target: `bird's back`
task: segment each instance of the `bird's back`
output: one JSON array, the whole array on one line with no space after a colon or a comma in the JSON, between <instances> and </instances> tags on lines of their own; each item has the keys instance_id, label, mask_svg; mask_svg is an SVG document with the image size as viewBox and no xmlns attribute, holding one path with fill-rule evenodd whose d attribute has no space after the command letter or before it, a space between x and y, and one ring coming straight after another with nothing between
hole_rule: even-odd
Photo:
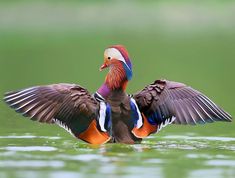
<instances>
[{"instance_id":1,"label":"bird's back","mask_svg":"<svg viewBox=\"0 0 235 178\"><path fill-rule=\"evenodd\" d=\"M141 139L135 137L131 132L134 126L134 121L132 117L132 113L130 103L130 98L124 91L120 90L115 90L110 94L107 100L107 101L111 107L112 129L112 137L111 142L117 142L128 143L132 144L136 142L141 141Z\"/></svg>"}]
</instances>

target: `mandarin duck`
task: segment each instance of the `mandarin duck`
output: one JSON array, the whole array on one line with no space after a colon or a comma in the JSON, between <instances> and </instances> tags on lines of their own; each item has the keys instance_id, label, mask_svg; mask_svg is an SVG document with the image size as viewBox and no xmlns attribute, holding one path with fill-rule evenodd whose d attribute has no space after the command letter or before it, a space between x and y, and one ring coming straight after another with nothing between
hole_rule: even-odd
<instances>
[{"instance_id":1,"label":"mandarin duck","mask_svg":"<svg viewBox=\"0 0 235 178\"><path fill-rule=\"evenodd\" d=\"M232 117L218 106L206 96L200 92L182 83L164 80L157 80L140 91L132 95L128 95L125 91L128 83L132 77L132 64L128 53L125 47L121 45L114 45L104 50L104 64L100 67L100 71L108 67L109 69L104 82L95 94L90 94L88 90L79 85L73 84L56 84L41 86L37 86L16 91L6 93L4 99L7 104L18 112L34 121L38 121L42 123L50 123L59 125L68 131L75 137L91 144L102 144L107 142L132 144L141 142L142 139L150 135L158 132L164 127L169 124L173 124L192 125L210 123L216 121L225 121L230 122Z\"/></svg>"}]
</instances>

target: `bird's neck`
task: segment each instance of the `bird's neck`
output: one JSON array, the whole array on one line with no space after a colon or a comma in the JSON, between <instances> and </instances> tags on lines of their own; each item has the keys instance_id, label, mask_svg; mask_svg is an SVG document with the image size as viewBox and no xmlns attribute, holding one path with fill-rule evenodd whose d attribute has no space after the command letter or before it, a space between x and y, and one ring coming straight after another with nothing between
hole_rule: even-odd
<instances>
[{"instance_id":1,"label":"bird's neck","mask_svg":"<svg viewBox=\"0 0 235 178\"><path fill-rule=\"evenodd\" d=\"M125 91L128 83L128 79L127 79L125 71L122 67L123 66L116 66L114 67L110 67L110 70L106 76L105 81L98 90L98 93L104 97L105 99L114 91Z\"/></svg>"}]
</instances>

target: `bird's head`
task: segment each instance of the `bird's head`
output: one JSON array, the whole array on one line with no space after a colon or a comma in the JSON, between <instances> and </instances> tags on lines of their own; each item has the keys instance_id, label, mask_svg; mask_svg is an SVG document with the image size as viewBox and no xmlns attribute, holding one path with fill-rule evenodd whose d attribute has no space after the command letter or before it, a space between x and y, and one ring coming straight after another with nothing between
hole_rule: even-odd
<instances>
[{"instance_id":1,"label":"bird's head","mask_svg":"<svg viewBox=\"0 0 235 178\"><path fill-rule=\"evenodd\" d=\"M121 45L115 45L108 47L104 52L104 64L100 67L100 71L108 67L109 67L111 72L113 70L117 70L121 68L126 72L125 73L127 80L131 80L132 76L132 64L127 51L125 47Z\"/></svg>"}]
</instances>

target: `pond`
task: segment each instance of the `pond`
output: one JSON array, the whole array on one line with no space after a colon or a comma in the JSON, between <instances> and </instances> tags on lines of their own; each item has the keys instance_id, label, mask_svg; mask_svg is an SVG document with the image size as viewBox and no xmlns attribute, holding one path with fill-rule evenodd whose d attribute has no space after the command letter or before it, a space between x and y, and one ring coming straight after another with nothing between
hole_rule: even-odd
<instances>
[{"instance_id":1,"label":"pond","mask_svg":"<svg viewBox=\"0 0 235 178\"><path fill-rule=\"evenodd\" d=\"M0 178L42 178L56 178L103 177L126 177L131 178L144 176L149 177L155 177L168 178L172 177L193 178L204 176L213 178L234 177L235 173L235 137L200 136L190 132L183 135L164 135L159 136L155 135L144 140L142 144L129 145L121 144L107 144L98 146L90 145L76 140L71 137L58 134L55 136L42 136L29 133L21 134L13 133L9 135L0 136Z\"/></svg>"}]
</instances>

